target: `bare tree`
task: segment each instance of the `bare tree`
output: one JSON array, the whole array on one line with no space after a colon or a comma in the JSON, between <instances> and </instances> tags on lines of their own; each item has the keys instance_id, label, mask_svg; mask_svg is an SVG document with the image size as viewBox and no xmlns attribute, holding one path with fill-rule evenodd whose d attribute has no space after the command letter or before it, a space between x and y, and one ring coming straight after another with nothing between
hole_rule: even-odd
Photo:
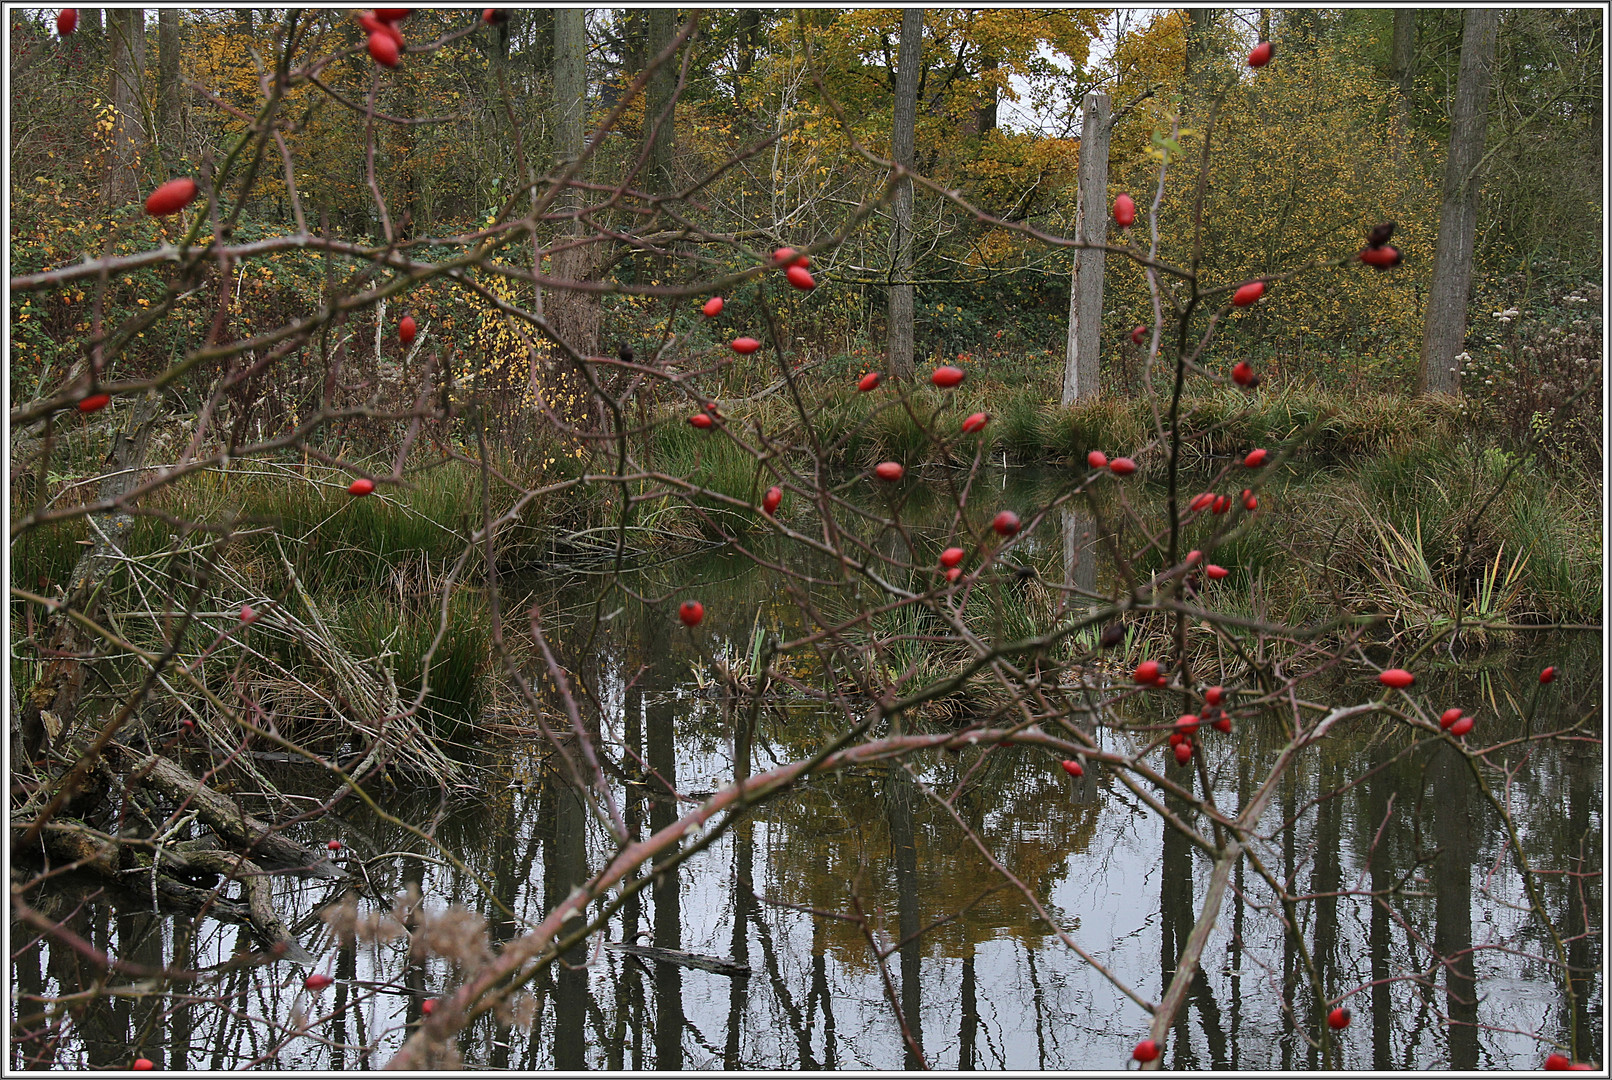
<instances>
[{"instance_id":1,"label":"bare tree","mask_svg":"<svg viewBox=\"0 0 1612 1080\"><path fill-rule=\"evenodd\" d=\"M1455 356L1461 351L1465 337L1477 222L1477 170L1482 158L1488 114L1489 94L1500 13L1495 9L1468 9L1466 13L1456 91L1452 106L1450 146L1446 163L1438 237L1428 298L1417 390L1426 393L1459 394L1459 371Z\"/></svg>"}]
</instances>

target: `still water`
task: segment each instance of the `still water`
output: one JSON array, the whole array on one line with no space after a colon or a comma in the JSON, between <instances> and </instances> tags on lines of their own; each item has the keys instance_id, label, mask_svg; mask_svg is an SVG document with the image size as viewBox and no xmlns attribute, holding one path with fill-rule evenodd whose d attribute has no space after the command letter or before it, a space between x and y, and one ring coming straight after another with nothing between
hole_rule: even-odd
<instances>
[{"instance_id":1,"label":"still water","mask_svg":"<svg viewBox=\"0 0 1612 1080\"><path fill-rule=\"evenodd\" d=\"M484 1069L1120 1069L1147 1028L1147 1014L1066 946L973 846L959 819L1040 899L1054 923L1145 999L1158 1000L1199 910L1211 863L1101 768L1073 781L1046 751L1006 749L925 756L814 780L761 807L683 865L664 869L593 938L539 978L507 1027L483 1017L458 1045L467 1066ZM1580 1060L1602 1060L1601 749L1598 741L1517 746L1497 756L1514 770L1509 788L1490 775L1491 791L1509 800L1574 976L1570 1002L1547 934L1532 913L1503 826L1462 760L1437 746L1411 749L1402 732L1371 718L1338 728L1291 771L1263 819L1258 857L1296 896L1301 950L1254 869L1240 865L1161 1065L1172 1068L1305 1069L1321 1062L1302 1034L1320 1024L1302 967L1308 954L1330 998L1347 993L1354 1023L1341 1035L1343 1065L1356 1069L1533 1069L1576 1024ZM41 1000L142 980L98 972L76 953L13 923L12 1067L122 1067L141 1054L163 1069L357 1069L381 1067L421 1017L422 1002L457 984L453 961L411 955L406 941L342 945L316 916L342 889L283 877L275 885L282 909L335 985L313 997L292 963L214 971L255 945L240 926L152 914L68 882L33 899L96 948L137 964L213 972L195 983L154 983L164 994L112 998L77 1012L52 1046L24 1036L41 1022ZM632 587L653 596L697 581L709 615L693 636L659 609L613 599L599 635L584 636L598 582L585 576L522 586L552 614L551 645L597 700L616 795L633 830L647 835L721 785L805 755L845 720L787 697L758 713L753 735L710 680L715 656L741 662L756 632L798 630L800 614L767 571L719 551L635 570ZM426 824L525 921L536 921L614 850L533 738L477 747L475 794L389 789L385 808L406 820ZM1477 703L1486 741L1517 737L1542 664L1567 670L1531 719L1536 733L1601 713L1598 635L1531 636L1510 648L1436 665L1417 683L1429 702ZM295 833L310 844L338 837L380 896L416 887L431 911L458 904L480 914L495 945L514 929L478 888L420 841L347 800L336 814ZM1217 805L1234 813L1285 745L1275 716L1253 716L1228 737L1202 740ZM333 784L306 767L284 765L271 779L308 800L328 797ZM1376 696L1368 679L1344 673L1306 695L1347 703ZM471 956L477 922L439 920L445 952ZM620 944L690 953L728 965L715 971L633 954ZM1026 556L1059 557L1062 526L1050 520ZM1103 731L1107 749L1139 747L1141 735Z\"/></svg>"}]
</instances>

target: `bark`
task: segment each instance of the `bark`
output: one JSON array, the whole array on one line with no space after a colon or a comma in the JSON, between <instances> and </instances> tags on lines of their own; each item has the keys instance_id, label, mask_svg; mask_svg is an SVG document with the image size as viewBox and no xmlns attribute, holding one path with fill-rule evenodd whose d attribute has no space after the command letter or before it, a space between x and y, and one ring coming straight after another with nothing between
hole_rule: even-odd
<instances>
[{"instance_id":1,"label":"bark","mask_svg":"<svg viewBox=\"0 0 1612 1080\"><path fill-rule=\"evenodd\" d=\"M911 281L912 249L913 190L910 179L904 177L898 180L894 194L894 250L888 308L889 364L892 376L899 379L910 378L914 370L914 288ZM922 65L923 8L903 8L893 112L892 155L896 164L910 170L915 161L915 126L919 81Z\"/></svg>"},{"instance_id":2,"label":"bark","mask_svg":"<svg viewBox=\"0 0 1612 1080\"><path fill-rule=\"evenodd\" d=\"M1085 249L1076 251L1073 262L1065 370L1061 403L1066 408L1079 400L1095 398L1099 392L1099 364L1104 283L1105 252ZM1110 102L1107 95L1093 92L1085 95L1079 169L1076 236L1086 243L1104 243L1108 218L1107 187Z\"/></svg>"},{"instance_id":3,"label":"bark","mask_svg":"<svg viewBox=\"0 0 1612 1080\"><path fill-rule=\"evenodd\" d=\"M179 77L181 42L179 9L163 8L158 10L158 33L159 63L157 96L158 114L158 133L163 162L169 175L177 175L183 155L183 138L181 126Z\"/></svg>"},{"instance_id":4,"label":"bark","mask_svg":"<svg viewBox=\"0 0 1612 1080\"><path fill-rule=\"evenodd\" d=\"M102 194L110 206L120 206L135 199L139 191L138 169L140 157L150 141L146 130L142 77L145 65L144 10L136 9L107 9L109 22L111 95L114 107L114 123L111 158L103 182Z\"/></svg>"},{"instance_id":5,"label":"bark","mask_svg":"<svg viewBox=\"0 0 1612 1080\"><path fill-rule=\"evenodd\" d=\"M1393 14L1390 77L1397 87L1396 110L1395 117L1398 135L1403 136L1410 126L1410 106L1415 74L1415 50L1419 9L1408 7L1396 8Z\"/></svg>"},{"instance_id":6,"label":"bark","mask_svg":"<svg viewBox=\"0 0 1612 1080\"><path fill-rule=\"evenodd\" d=\"M1446 164L1438 237L1428 298L1418 384L1419 392L1459 394L1459 373L1455 358L1464 345L1476 233L1478 184L1475 172L1483 154L1490 85L1495 54L1499 11L1492 9L1469 9L1466 13L1455 98L1453 102L1450 147Z\"/></svg>"}]
</instances>

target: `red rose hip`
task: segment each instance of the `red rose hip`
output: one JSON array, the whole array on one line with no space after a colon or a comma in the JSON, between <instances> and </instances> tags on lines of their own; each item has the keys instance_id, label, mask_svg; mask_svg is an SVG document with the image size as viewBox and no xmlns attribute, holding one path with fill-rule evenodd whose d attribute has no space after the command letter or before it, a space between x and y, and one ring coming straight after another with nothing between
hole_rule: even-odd
<instances>
[{"instance_id":1,"label":"red rose hip","mask_svg":"<svg viewBox=\"0 0 1612 1080\"><path fill-rule=\"evenodd\" d=\"M1450 728L1462 715L1463 710L1458 707L1454 707L1445 710L1440 719L1441 726L1446 729Z\"/></svg>"},{"instance_id":2,"label":"red rose hip","mask_svg":"<svg viewBox=\"0 0 1612 1080\"><path fill-rule=\"evenodd\" d=\"M1110 470L1116 475L1125 476L1132 474L1136 471L1137 466L1133 459L1124 456L1112 459L1109 463Z\"/></svg>"},{"instance_id":3,"label":"red rose hip","mask_svg":"<svg viewBox=\"0 0 1612 1080\"><path fill-rule=\"evenodd\" d=\"M1360 261L1377 269L1386 269L1396 267L1403 262L1403 255L1398 249L1387 245L1379 247L1363 249L1359 254Z\"/></svg>"},{"instance_id":4,"label":"red rose hip","mask_svg":"<svg viewBox=\"0 0 1612 1080\"><path fill-rule=\"evenodd\" d=\"M1147 329L1145 326L1139 325L1132 330L1130 337L1133 344L1139 345L1145 340Z\"/></svg>"},{"instance_id":5,"label":"red rose hip","mask_svg":"<svg viewBox=\"0 0 1612 1080\"><path fill-rule=\"evenodd\" d=\"M1147 1039L1138 1043L1133 1051L1132 1058L1140 1062L1150 1062L1158 1058L1161 1052L1158 1043L1151 1039Z\"/></svg>"},{"instance_id":6,"label":"red rose hip","mask_svg":"<svg viewBox=\"0 0 1612 1080\"><path fill-rule=\"evenodd\" d=\"M1328 1026L1334 1030L1341 1030L1348 1027L1352 1018L1351 1010L1340 1006L1331 1010L1328 1016Z\"/></svg>"},{"instance_id":7,"label":"red rose hip","mask_svg":"<svg viewBox=\"0 0 1612 1080\"><path fill-rule=\"evenodd\" d=\"M1378 677L1378 681L1385 686L1396 689L1403 689L1411 685L1414 681L1413 674L1401 668L1393 668L1381 672Z\"/></svg>"},{"instance_id":8,"label":"red rose hip","mask_svg":"<svg viewBox=\"0 0 1612 1080\"><path fill-rule=\"evenodd\" d=\"M1249 67L1256 68L1264 67L1271 59L1274 51L1273 44L1267 40L1256 45L1249 55L1247 61Z\"/></svg>"},{"instance_id":9,"label":"red rose hip","mask_svg":"<svg viewBox=\"0 0 1612 1080\"><path fill-rule=\"evenodd\" d=\"M1469 716L1463 716L1452 723L1449 728L1450 733L1456 737L1460 737L1469 733L1472 729L1474 725L1474 719Z\"/></svg>"},{"instance_id":10,"label":"red rose hip","mask_svg":"<svg viewBox=\"0 0 1612 1080\"><path fill-rule=\"evenodd\" d=\"M1077 778L1083 776L1083 769L1078 761L1071 759L1066 759L1061 762L1061 766L1068 775Z\"/></svg>"},{"instance_id":11,"label":"red rose hip","mask_svg":"<svg viewBox=\"0 0 1612 1080\"><path fill-rule=\"evenodd\" d=\"M815 288L815 279L808 269L799 265L791 265L786 272L786 278L791 285L803 291L809 291Z\"/></svg>"},{"instance_id":12,"label":"red rose hip","mask_svg":"<svg viewBox=\"0 0 1612 1080\"><path fill-rule=\"evenodd\" d=\"M1223 703L1225 691L1223 687L1219 686L1213 686L1206 689L1204 694L1205 702L1209 705L1214 706L1218 706Z\"/></svg>"},{"instance_id":13,"label":"red rose hip","mask_svg":"<svg viewBox=\"0 0 1612 1080\"><path fill-rule=\"evenodd\" d=\"M76 28L78 20L78 14L77 9L60 9L56 21L56 26L59 36L64 37L73 33Z\"/></svg>"},{"instance_id":14,"label":"red rose hip","mask_svg":"<svg viewBox=\"0 0 1612 1080\"><path fill-rule=\"evenodd\" d=\"M765 494L762 505L764 512L770 515L775 513L781 503L783 495L781 487L773 486Z\"/></svg>"},{"instance_id":15,"label":"red rose hip","mask_svg":"<svg viewBox=\"0 0 1612 1080\"><path fill-rule=\"evenodd\" d=\"M1004 537L1010 537L1016 534L1020 529L1021 523L1017 514L1010 510L1003 510L996 515L992 524L993 530Z\"/></svg>"},{"instance_id":16,"label":"red rose hip","mask_svg":"<svg viewBox=\"0 0 1612 1080\"><path fill-rule=\"evenodd\" d=\"M965 376L965 372L955 366L945 365L935 369L930 379L934 385L941 388L953 388L962 382Z\"/></svg>"},{"instance_id":17,"label":"red rose hip","mask_svg":"<svg viewBox=\"0 0 1612 1080\"><path fill-rule=\"evenodd\" d=\"M897 482L904 476L904 468L900 463L888 461L877 464L874 471L879 478L887 482Z\"/></svg>"},{"instance_id":18,"label":"red rose hip","mask_svg":"<svg viewBox=\"0 0 1612 1080\"><path fill-rule=\"evenodd\" d=\"M703 315L709 318L713 318L720 315L724 307L724 299L718 295L710 298L702 305L701 310Z\"/></svg>"},{"instance_id":19,"label":"red rose hip","mask_svg":"<svg viewBox=\"0 0 1612 1080\"><path fill-rule=\"evenodd\" d=\"M1093 450L1088 453L1087 458L1088 466L1094 469L1099 469L1106 468L1109 464L1108 459L1105 453L1099 450Z\"/></svg>"},{"instance_id":20,"label":"red rose hip","mask_svg":"<svg viewBox=\"0 0 1612 1080\"><path fill-rule=\"evenodd\" d=\"M320 973L308 975L304 981L305 988L313 992L317 992L331 985L334 980L328 975Z\"/></svg>"},{"instance_id":21,"label":"red rose hip","mask_svg":"<svg viewBox=\"0 0 1612 1080\"><path fill-rule=\"evenodd\" d=\"M1114 200L1113 213L1115 222L1122 228L1128 228L1134 223L1136 214L1136 207L1133 199L1127 194L1121 194Z\"/></svg>"},{"instance_id":22,"label":"red rose hip","mask_svg":"<svg viewBox=\"0 0 1612 1080\"><path fill-rule=\"evenodd\" d=\"M1557 674L1558 670L1555 666L1551 666L1545 668L1541 673L1538 681L1542 684L1547 684L1553 681Z\"/></svg>"},{"instance_id":23,"label":"red rose hip","mask_svg":"<svg viewBox=\"0 0 1612 1080\"><path fill-rule=\"evenodd\" d=\"M690 627L698 626L704 617L703 603L697 601L685 601L679 606L678 616L683 625Z\"/></svg>"},{"instance_id":24,"label":"red rose hip","mask_svg":"<svg viewBox=\"0 0 1612 1080\"><path fill-rule=\"evenodd\" d=\"M710 429L713 425L713 420L710 414L705 412L701 412L692 415L687 419L690 424L698 429L705 430Z\"/></svg>"},{"instance_id":25,"label":"red rose hip","mask_svg":"<svg viewBox=\"0 0 1612 1080\"><path fill-rule=\"evenodd\" d=\"M1212 580L1219 580L1223 579L1229 575L1229 570L1217 564L1208 564L1205 568L1205 575Z\"/></svg>"},{"instance_id":26,"label":"red rose hip","mask_svg":"<svg viewBox=\"0 0 1612 1080\"><path fill-rule=\"evenodd\" d=\"M353 481L349 486L348 491L351 496L359 497L366 496L374 492L375 486L373 480L366 478L360 478Z\"/></svg>"},{"instance_id":27,"label":"red rose hip","mask_svg":"<svg viewBox=\"0 0 1612 1080\"><path fill-rule=\"evenodd\" d=\"M981 411L969 416L962 424L962 430L966 433L977 433L985 427L989 420L989 415Z\"/></svg>"},{"instance_id":28,"label":"red rose hip","mask_svg":"<svg viewBox=\"0 0 1612 1080\"><path fill-rule=\"evenodd\" d=\"M1154 683L1160 675L1160 666L1157 661L1147 660L1138 665L1133 674L1134 682L1144 685Z\"/></svg>"},{"instance_id":29,"label":"red rose hip","mask_svg":"<svg viewBox=\"0 0 1612 1080\"><path fill-rule=\"evenodd\" d=\"M742 355L748 355L754 353L761 347L761 343L756 339L748 337L739 337L730 344L733 351Z\"/></svg>"},{"instance_id":30,"label":"red rose hip","mask_svg":"<svg viewBox=\"0 0 1612 1080\"><path fill-rule=\"evenodd\" d=\"M417 331L416 323L412 316L404 316L399 323L399 340L406 345L414 341Z\"/></svg>"},{"instance_id":31,"label":"red rose hip","mask_svg":"<svg viewBox=\"0 0 1612 1080\"><path fill-rule=\"evenodd\" d=\"M961 547L949 547L941 553L939 560L941 566L947 568L957 567L966 556L966 552Z\"/></svg>"},{"instance_id":32,"label":"red rose hip","mask_svg":"<svg viewBox=\"0 0 1612 1080\"><path fill-rule=\"evenodd\" d=\"M1262 297L1266 288L1265 281L1254 281L1245 284L1237 289L1232 298L1232 305L1238 307L1245 307L1251 305Z\"/></svg>"},{"instance_id":33,"label":"red rose hip","mask_svg":"<svg viewBox=\"0 0 1612 1080\"><path fill-rule=\"evenodd\" d=\"M880 373L876 372L870 372L862 376L858 383L858 390L862 392L867 392L873 390L879 385L881 377Z\"/></svg>"},{"instance_id":34,"label":"red rose hip","mask_svg":"<svg viewBox=\"0 0 1612 1080\"><path fill-rule=\"evenodd\" d=\"M79 411L86 413L98 411L110 403L110 394L100 393L83 398L78 404Z\"/></svg>"},{"instance_id":35,"label":"red rose hip","mask_svg":"<svg viewBox=\"0 0 1612 1080\"><path fill-rule=\"evenodd\" d=\"M197 182L187 176L171 180L159 186L147 198L144 205L147 213L152 216L164 216L176 213L194 199L198 190Z\"/></svg>"},{"instance_id":36,"label":"red rose hip","mask_svg":"<svg viewBox=\"0 0 1612 1080\"><path fill-rule=\"evenodd\" d=\"M139 1057L133 1062L132 1067L135 1071L149 1071L154 1069L154 1064L149 1058Z\"/></svg>"},{"instance_id":37,"label":"red rose hip","mask_svg":"<svg viewBox=\"0 0 1612 1080\"><path fill-rule=\"evenodd\" d=\"M1193 752L1193 748L1190 740L1185 739L1174 746L1173 751L1176 760L1178 764L1184 765L1191 759Z\"/></svg>"},{"instance_id":38,"label":"red rose hip","mask_svg":"<svg viewBox=\"0 0 1612 1080\"><path fill-rule=\"evenodd\" d=\"M378 30L369 34L368 41L368 50L374 61L381 66L391 69L396 67L399 61L400 52L398 43L386 33Z\"/></svg>"},{"instance_id":39,"label":"red rose hip","mask_svg":"<svg viewBox=\"0 0 1612 1080\"><path fill-rule=\"evenodd\" d=\"M1243 463L1245 467L1252 468L1257 468L1263 465L1267 459L1268 455L1266 449L1255 449L1246 456Z\"/></svg>"}]
</instances>

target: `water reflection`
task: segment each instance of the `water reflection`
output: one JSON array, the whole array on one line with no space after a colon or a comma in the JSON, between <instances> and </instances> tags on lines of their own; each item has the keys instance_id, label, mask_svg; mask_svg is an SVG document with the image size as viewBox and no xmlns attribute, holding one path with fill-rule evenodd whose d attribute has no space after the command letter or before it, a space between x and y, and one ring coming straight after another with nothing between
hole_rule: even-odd
<instances>
[{"instance_id":1,"label":"water reflection","mask_svg":"<svg viewBox=\"0 0 1612 1080\"><path fill-rule=\"evenodd\" d=\"M460 1049L472 1067L497 1069L898 1069L925 1062L941 1069L1078 1069L1122 1064L1147 1018L1058 942L996 877L937 798L952 799L959 817L1043 900L1056 923L1149 998L1168 984L1202 901L1206 866L1185 839L1147 814L1100 768L1072 781L1045 755L976 753L915 759L912 768L867 768L816 781L760 809L686 864L645 867L653 884L624 902L602 937L730 960L753 971L740 979L583 943L534 984L535 1019L505 1029L490 1015L467 1030ZM1328 997L1371 983L1348 1000L1356 1022L1336 1043L1343 1067L1514 1068L1538 1063L1537 1044L1480 1025L1515 1026L1485 1003L1490 980L1504 981L1553 1037L1578 1029L1578 1057L1600 1060L1600 887L1600 871L1600 750L1539 752L1516 776L1514 799L1546 878L1546 901L1566 932L1576 1000L1570 1007L1552 970L1499 950L1473 954L1475 904L1488 920L1478 937L1540 950L1526 910L1481 898L1516 899L1518 878L1464 762L1449 754L1407 754L1400 734L1340 728L1286 780L1261 829L1299 822L1260 851L1267 866L1306 900L1297 940L1257 874L1240 866L1166 1052L1172 1068L1256 1069L1329 1065L1308 1043L1321 1021L1298 944L1309 950ZM781 698L757 710L694 691L691 669L720 648L744 649L757 616L789 618L774 582L721 558L660 570L665 579L702 580L709 615L698 636L684 633L665 613L627 604L618 637L556 645L564 664L603 706L602 731L628 833L639 838L675 819L677 791L697 794L796 756L842 719ZM13 1042L12 1065L125 1067L132 1046L167 1068L238 1069L274 1048L278 1036L247 1016L289 1024L303 973L283 963L75 1017L60 1044ZM612 848L584 802L534 746L489 750L485 798L447 807L438 831L525 921L559 902ZM419 1003L454 985L449 966L396 949L318 941L322 966L339 980L320 1003L318 1039L287 1036L272 1060L282 1068L344 1070L382 1065L420 1015ZM154 917L62 889L52 910L92 945L144 963L206 968L254 945L237 926ZM414 882L432 905L455 901L478 907L496 943L517 929L450 867L393 852L431 853L413 838L351 806L345 825L383 895ZM89 985L101 974L79 953L14 933L14 1030L27 1030L45 997ZM1243 806L1284 741L1274 726L1250 720L1231 738L1205 736L1201 744L1217 805ZM1086 544L1093 526L1076 506L1049 523L1042 575L1089 591L1100 585ZM799 909L846 914L853 887L879 931L915 1047L906 1046L861 933L852 924ZM295 923L325 895L288 879L275 885ZM1588 679L1541 724L1599 708L1599 686ZM388 808L410 820L431 820L437 793L402 792ZM1498 655L1487 665L1503 689L1529 664ZM275 782L323 798L329 785L288 771ZM1198 787L1197 771L1170 765L1170 776ZM1505 720L1484 715L1493 739L1505 736ZM1433 970L1432 988L1402 977ZM1317 797L1360 778L1342 797Z\"/></svg>"}]
</instances>

